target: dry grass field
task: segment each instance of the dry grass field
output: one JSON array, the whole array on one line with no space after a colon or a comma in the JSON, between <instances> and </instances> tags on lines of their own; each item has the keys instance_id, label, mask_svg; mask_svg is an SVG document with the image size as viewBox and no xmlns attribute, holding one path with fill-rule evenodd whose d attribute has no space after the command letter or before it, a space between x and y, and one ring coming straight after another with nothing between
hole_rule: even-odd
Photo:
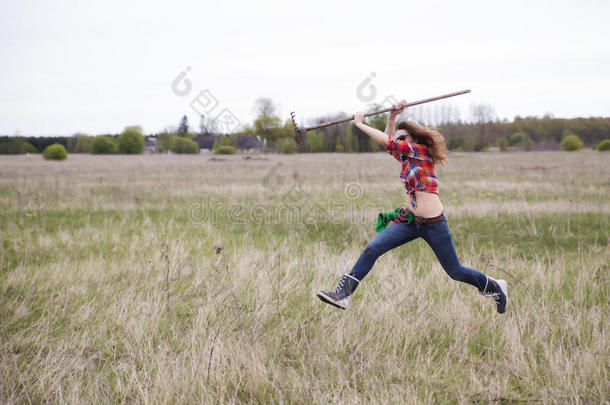
<instances>
[{"instance_id":1,"label":"dry grass field","mask_svg":"<svg viewBox=\"0 0 610 405\"><path fill-rule=\"evenodd\" d=\"M0 156L0 403L469 403L474 402L607 403L610 394L608 318L609 308L610 153L582 151L534 153L451 153L449 164L438 169L441 196L462 264L509 282L508 313L497 315L494 300L480 296L473 287L449 279L424 241L416 240L382 256L357 291L346 312L335 309L315 299L316 290L334 288L340 274L349 270L375 232L376 213L406 205L397 162L386 154L324 154L236 156L107 156L71 155L66 162L46 162L39 156Z\"/></svg>"}]
</instances>

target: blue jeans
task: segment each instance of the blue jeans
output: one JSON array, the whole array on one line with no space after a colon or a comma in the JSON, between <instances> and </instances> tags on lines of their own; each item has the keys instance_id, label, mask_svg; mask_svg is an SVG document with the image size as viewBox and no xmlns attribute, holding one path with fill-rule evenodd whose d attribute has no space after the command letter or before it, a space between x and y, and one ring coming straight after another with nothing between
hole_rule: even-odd
<instances>
[{"instance_id":1,"label":"blue jeans","mask_svg":"<svg viewBox=\"0 0 610 405\"><path fill-rule=\"evenodd\" d=\"M354 277L361 281L368 274L378 257L390 250L420 237L424 239L432 249L446 273L454 280L464 282L474 286L483 291L487 280L486 275L474 269L462 266L458 258L454 245L451 232L445 218L441 221L429 224L405 223L392 223L367 244L350 273Z\"/></svg>"}]
</instances>

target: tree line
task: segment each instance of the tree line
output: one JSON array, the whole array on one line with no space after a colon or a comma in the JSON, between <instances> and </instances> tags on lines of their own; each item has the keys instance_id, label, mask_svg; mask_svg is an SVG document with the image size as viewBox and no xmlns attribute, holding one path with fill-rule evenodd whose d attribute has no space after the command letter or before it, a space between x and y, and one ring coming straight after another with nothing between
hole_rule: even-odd
<instances>
[{"instance_id":1,"label":"tree line","mask_svg":"<svg viewBox=\"0 0 610 405\"><path fill-rule=\"evenodd\" d=\"M540 117L515 117L512 121L495 119L492 107L484 104L473 106L473 120L463 122L453 107L441 104L433 108L414 108L400 115L397 120L414 120L424 125L435 127L445 136L449 151L484 151L491 147L496 147L502 150L513 148L531 151L540 145L544 149L557 149L566 138L576 138L585 146L594 148L604 140L610 138L610 117L562 119L547 115ZM237 151L238 137L247 136L260 138L263 151L285 153L306 152L370 152L384 150L350 122L308 132L302 145L297 145L293 125L290 118L283 120L277 113L277 107L270 98L259 98L255 103L256 117L252 123L231 134L220 134L214 121L202 116L198 131L191 130L187 117L183 116L177 127L170 127L147 137L156 140L155 150L162 153L170 151L174 153L199 153L198 136L217 136L212 149L218 153L233 153ZM142 153L146 143L140 126L127 127L121 134L110 134L94 136L83 134L55 137L34 137L8 136L0 137L0 154L41 153L47 146L57 143L62 145L71 153L107 154L112 153ZM383 131L388 117L384 114L366 118L365 123ZM345 112L318 117L308 121L308 125L349 117ZM367 111L379 109L379 105L371 104Z\"/></svg>"}]
</instances>

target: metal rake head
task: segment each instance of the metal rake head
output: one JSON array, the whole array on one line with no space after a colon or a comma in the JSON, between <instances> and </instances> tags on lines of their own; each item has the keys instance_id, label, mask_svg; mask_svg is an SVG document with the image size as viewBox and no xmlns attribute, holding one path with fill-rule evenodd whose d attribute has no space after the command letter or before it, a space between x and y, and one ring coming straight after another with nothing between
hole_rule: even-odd
<instances>
[{"instance_id":1,"label":"metal rake head","mask_svg":"<svg viewBox=\"0 0 610 405\"><path fill-rule=\"evenodd\" d=\"M307 132L299 128L295 118L295 112L291 112L290 114L291 116L292 122L294 126L296 135L296 139L299 146L302 147L304 146L303 141L304 141L303 136L303 135Z\"/></svg>"}]
</instances>

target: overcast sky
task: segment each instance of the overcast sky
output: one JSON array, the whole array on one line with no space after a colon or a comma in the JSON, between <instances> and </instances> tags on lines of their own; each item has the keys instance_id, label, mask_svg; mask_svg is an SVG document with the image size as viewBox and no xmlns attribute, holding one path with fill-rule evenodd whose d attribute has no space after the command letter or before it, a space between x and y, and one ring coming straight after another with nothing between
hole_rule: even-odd
<instances>
[{"instance_id":1,"label":"overcast sky","mask_svg":"<svg viewBox=\"0 0 610 405\"><path fill-rule=\"evenodd\" d=\"M35 1L3 1L0 6L0 134L55 135L118 133L127 125L141 125L148 134L176 124L184 113L196 129L199 112L205 111L211 116L231 114L243 124L250 124L254 118L253 103L259 97L269 97L277 103L282 119L295 109L299 120L340 111L351 112L365 108L370 101L381 103L389 95L409 101L464 89L472 89L472 93L453 99L463 119L469 119L472 103L491 103L500 119L551 113L557 117L610 116L610 1L408 1L391 2L273 1L260 2L184 1L82 1L70 0ZM175 79L184 71L186 80Z\"/></svg>"}]
</instances>

